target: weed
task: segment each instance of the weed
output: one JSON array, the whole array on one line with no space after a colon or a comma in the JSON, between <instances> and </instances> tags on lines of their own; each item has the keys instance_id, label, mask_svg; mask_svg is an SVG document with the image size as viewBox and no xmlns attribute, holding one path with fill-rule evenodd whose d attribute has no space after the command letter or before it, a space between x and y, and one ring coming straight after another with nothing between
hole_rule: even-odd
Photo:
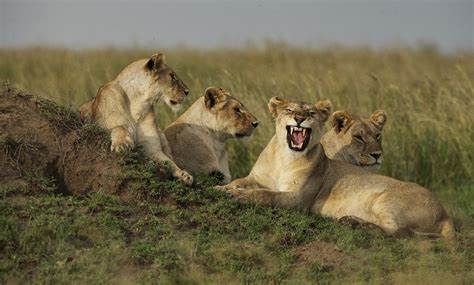
<instances>
[{"instance_id":1,"label":"weed","mask_svg":"<svg viewBox=\"0 0 474 285\"><path fill-rule=\"evenodd\" d=\"M26 174L22 176L30 185L32 187L36 188L45 193L49 193L50 194L54 193L57 189L56 182L54 178L52 177L45 177L34 172L24 173Z\"/></svg>"},{"instance_id":2,"label":"weed","mask_svg":"<svg viewBox=\"0 0 474 285\"><path fill-rule=\"evenodd\" d=\"M104 129L95 124L84 124L79 130L79 138L77 142L79 144L99 144L105 150L109 150L110 146L110 134Z\"/></svg>"},{"instance_id":3,"label":"weed","mask_svg":"<svg viewBox=\"0 0 474 285\"><path fill-rule=\"evenodd\" d=\"M79 114L70 107L62 107L50 100L45 99L37 96L33 96L32 100L37 104L42 115L46 117L60 132L65 133L79 129L82 125L81 119L79 118Z\"/></svg>"}]
</instances>

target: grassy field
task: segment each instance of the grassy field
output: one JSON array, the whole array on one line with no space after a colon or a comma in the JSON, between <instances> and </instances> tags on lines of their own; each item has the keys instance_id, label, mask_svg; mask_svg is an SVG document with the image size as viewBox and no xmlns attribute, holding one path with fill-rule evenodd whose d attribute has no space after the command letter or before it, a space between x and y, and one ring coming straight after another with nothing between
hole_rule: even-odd
<instances>
[{"instance_id":1,"label":"grassy field","mask_svg":"<svg viewBox=\"0 0 474 285\"><path fill-rule=\"evenodd\" d=\"M241 205L208 188L213 183L201 177L198 187L190 189L175 182L158 182L149 171L134 165L151 196L167 197L124 202L113 196L97 192L82 198L53 194L56 183L47 177L30 177L31 185L21 189L2 187L0 257L2 278L14 283L29 281L57 283L72 280L80 283L112 281L133 283L137 281L175 283L256 282L260 283L355 282L386 283L474 283L474 185L473 181L474 117L474 54L441 55L431 48L413 50L401 49L380 51L346 49L320 50L296 49L283 46L269 46L263 49L252 49L199 51L185 49L164 51L168 61L190 88L191 92L183 110L199 97L207 86L221 86L240 99L262 122L248 145L236 141L229 144L231 171L234 177L245 176L275 130L267 109L268 98L274 96L313 102L328 97L336 108L359 114L368 114L377 109L385 109L389 119L384 131L385 160L381 170L384 174L429 187L441 200L454 220L460 236L453 253L442 241L398 240L363 231L345 228L318 216L251 205ZM112 78L130 61L153 54L153 50L117 50L75 51L37 48L18 50L0 49L0 78L19 88L53 100L62 105L76 107L94 95L101 85ZM157 107L158 121L163 128L177 116L162 105Z\"/></svg>"}]
</instances>

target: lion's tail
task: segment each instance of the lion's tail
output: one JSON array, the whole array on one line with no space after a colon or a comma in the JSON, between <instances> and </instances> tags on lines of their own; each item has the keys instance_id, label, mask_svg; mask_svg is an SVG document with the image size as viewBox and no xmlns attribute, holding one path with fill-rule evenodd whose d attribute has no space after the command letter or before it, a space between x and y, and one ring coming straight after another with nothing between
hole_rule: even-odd
<instances>
[{"instance_id":1,"label":"lion's tail","mask_svg":"<svg viewBox=\"0 0 474 285\"><path fill-rule=\"evenodd\" d=\"M441 227L440 233L432 233L424 232L412 231L414 235L421 237L428 238L444 238L449 241L454 240L456 235L455 233L455 229L453 223L451 219L448 218L439 222Z\"/></svg>"},{"instance_id":2,"label":"lion's tail","mask_svg":"<svg viewBox=\"0 0 474 285\"><path fill-rule=\"evenodd\" d=\"M441 222L441 235L447 240L454 240L456 236L455 229L454 225L451 219L448 218L442 221Z\"/></svg>"}]
</instances>

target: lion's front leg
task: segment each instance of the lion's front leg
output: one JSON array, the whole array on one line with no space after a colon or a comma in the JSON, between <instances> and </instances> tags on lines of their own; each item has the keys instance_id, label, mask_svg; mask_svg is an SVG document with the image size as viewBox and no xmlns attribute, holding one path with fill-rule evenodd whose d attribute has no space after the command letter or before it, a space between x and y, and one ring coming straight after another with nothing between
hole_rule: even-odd
<instances>
[{"instance_id":1,"label":"lion's front leg","mask_svg":"<svg viewBox=\"0 0 474 285\"><path fill-rule=\"evenodd\" d=\"M121 152L134 148L136 141L136 125L130 113L128 105L128 99L123 90L118 84L109 83L102 87L99 91L95 99L88 102L81 106L81 115L85 121L92 121L93 117L97 124L110 131L111 141L111 151ZM92 109L95 102L96 108Z\"/></svg>"},{"instance_id":2,"label":"lion's front leg","mask_svg":"<svg viewBox=\"0 0 474 285\"><path fill-rule=\"evenodd\" d=\"M246 189L255 188L259 188L261 187L249 174L249 176L237 179L228 184L216 187L219 189L224 190Z\"/></svg>"},{"instance_id":3,"label":"lion's front leg","mask_svg":"<svg viewBox=\"0 0 474 285\"><path fill-rule=\"evenodd\" d=\"M275 191L265 188L258 188L254 189L249 189L245 190L239 189L232 189L228 190L231 195L237 199L241 201L261 204L268 205L273 205L278 206L284 208L298 208L302 204L300 200L300 196L298 192L289 192Z\"/></svg>"},{"instance_id":4,"label":"lion's front leg","mask_svg":"<svg viewBox=\"0 0 474 285\"><path fill-rule=\"evenodd\" d=\"M126 127L122 126L118 126L111 129L111 151L120 152L127 151L134 148L135 146L134 137L133 133L129 131Z\"/></svg>"},{"instance_id":5,"label":"lion's front leg","mask_svg":"<svg viewBox=\"0 0 474 285\"><path fill-rule=\"evenodd\" d=\"M143 146L148 156L158 161L164 161L169 163L171 171L173 176L187 185L191 185L193 182L193 177L188 173L177 166L170 156L164 153L162 146L160 132L156 124L154 112L153 112L152 108L143 119L139 121L138 128L138 139L139 143Z\"/></svg>"},{"instance_id":6,"label":"lion's front leg","mask_svg":"<svg viewBox=\"0 0 474 285\"><path fill-rule=\"evenodd\" d=\"M240 188L228 189L228 192L235 198L240 201L253 203L264 204L269 205L274 204L275 198L274 192L270 190L265 188L253 189L248 189L248 190Z\"/></svg>"},{"instance_id":7,"label":"lion's front leg","mask_svg":"<svg viewBox=\"0 0 474 285\"><path fill-rule=\"evenodd\" d=\"M193 181L193 177L187 172L179 168L172 159L167 156L166 154L159 150L153 151L152 151L150 156L154 159L158 161L168 162L171 172L173 176L187 185L192 185ZM145 147L145 150L147 150L147 147ZM146 152L149 153L149 151Z\"/></svg>"},{"instance_id":8,"label":"lion's front leg","mask_svg":"<svg viewBox=\"0 0 474 285\"><path fill-rule=\"evenodd\" d=\"M166 137L163 132L158 131L159 136L162 149L163 153L171 159L174 160L171 149L169 145L168 141Z\"/></svg>"}]
</instances>

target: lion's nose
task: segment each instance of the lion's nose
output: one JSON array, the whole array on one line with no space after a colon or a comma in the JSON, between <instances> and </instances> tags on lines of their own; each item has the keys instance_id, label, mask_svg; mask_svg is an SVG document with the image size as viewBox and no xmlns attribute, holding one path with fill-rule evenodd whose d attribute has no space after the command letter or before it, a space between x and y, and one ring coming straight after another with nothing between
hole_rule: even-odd
<instances>
[{"instance_id":1,"label":"lion's nose","mask_svg":"<svg viewBox=\"0 0 474 285\"><path fill-rule=\"evenodd\" d=\"M381 157L382 153L380 152L373 152L369 154L371 155L371 156L377 160Z\"/></svg>"},{"instance_id":2,"label":"lion's nose","mask_svg":"<svg viewBox=\"0 0 474 285\"><path fill-rule=\"evenodd\" d=\"M256 128L259 124L259 122L257 121L255 121L251 123L254 128Z\"/></svg>"},{"instance_id":3,"label":"lion's nose","mask_svg":"<svg viewBox=\"0 0 474 285\"><path fill-rule=\"evenodd\" d=\"M301 124L305 119L305 117L300 115L295 115L295 116L294 118L297 124Z\"/></svg>"},{"instance_id":4,"label":"lion's nose","mask_svg":"<svg viewBox=\"0 0 474 285\"><path fill-rule=\"evenodd\" d=\"M189 94L189 90L187 89L185 89L184 92L186 96Z\"/></svg>"}]
</instances>

